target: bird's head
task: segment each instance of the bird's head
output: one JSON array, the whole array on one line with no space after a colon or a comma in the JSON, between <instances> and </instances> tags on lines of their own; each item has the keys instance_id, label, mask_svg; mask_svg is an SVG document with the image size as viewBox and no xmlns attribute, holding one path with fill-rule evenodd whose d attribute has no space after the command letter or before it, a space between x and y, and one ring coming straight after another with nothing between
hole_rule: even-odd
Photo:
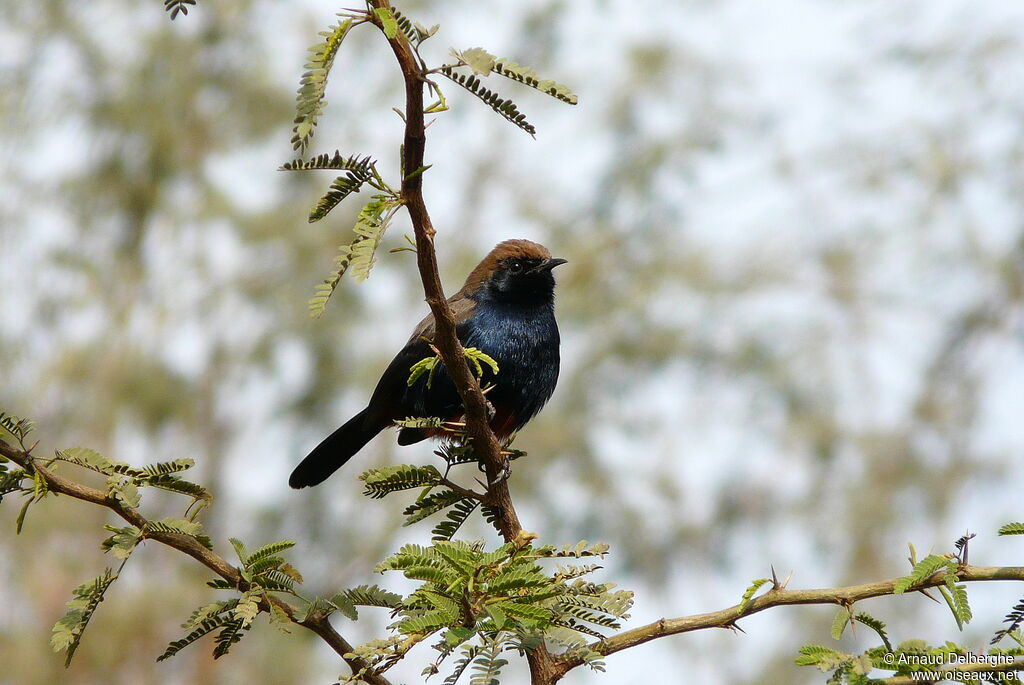
<instances>
[{"instance_id":1,"label":"bird's head","mask_svg":"<svg viewBox=\"0 0 1024 685\"><path fill-rule=\"evenodd\" d=\"M519 239L500 242L469 275L464 288L472 292L485 292L496 299L508 301L531 301L551 299L555 283L551 269L567 261L560 258L553 258L547 248L531 241Z\"/></svg>"}]
</instances>

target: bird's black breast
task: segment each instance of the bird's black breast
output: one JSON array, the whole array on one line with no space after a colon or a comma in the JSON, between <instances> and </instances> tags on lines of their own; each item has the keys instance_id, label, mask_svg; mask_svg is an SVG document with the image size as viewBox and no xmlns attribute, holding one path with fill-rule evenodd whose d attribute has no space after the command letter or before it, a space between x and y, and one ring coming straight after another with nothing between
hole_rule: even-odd
<instances>
[{"instance_id":1,"label":"bird's black breast","mask_svg":"<svg viewBox=\"0 0 1024 685\"><path fill-rule=\"evenodd\" d=\"M540 410L553 393L559 373L559 335L551 301L538 303L506 302L484 298L478 300L470 315L457 326L457 334L464 347L477 347L495 360L499 368L497 376L484 363L482 384L495 384L486 396L498 413L512 416L510 431L518 430ZM443 367L436 374L430 388L426 387L426 378L422 377L405 393L404 403L412 415L449 417L461 412L461 402Z\"/></svg>"}]
</instances>

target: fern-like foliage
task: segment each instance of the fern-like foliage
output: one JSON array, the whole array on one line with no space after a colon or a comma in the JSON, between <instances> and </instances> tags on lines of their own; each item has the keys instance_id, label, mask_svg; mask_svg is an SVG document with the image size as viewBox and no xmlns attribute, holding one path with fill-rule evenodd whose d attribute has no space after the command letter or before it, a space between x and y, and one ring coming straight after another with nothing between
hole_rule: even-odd
<instances>
[{"instance_id":1,"label":"fern-like foliage","mask_svg":"<svg viewBox=\"0 0 1024 685\"><path fill-rule=\"evenodd\" d=\"M164 0L164 5L165 11L169 13L171 20L174 20L179 14L187 16L189 7L196 5L196 0Z\"/></svg>"},{"instance_id":2,"label":"fern-like foliage","mask_svg":"<svg viewBox=\"0 0 1024 685\"><path fill-rule=\"evenodd\" d=\"M104 599L108 589L118 577L118 572L108 568L95 579L76 588L73 593L74 597L67 604L68 612L54 625L50 641L54 651L67 650L65 666L69 666L78 647L87 626L99 605Z\"/></svg>"},{"instance_id":3,"label":"fern-like foliage","mask_svg":"<svg viewBox=\"0 0 1024 685\"><path fill-rule=\"evenodd\" d=\"M1003 525L998 532L999 536L1018 535L1024 535L1024 523L1020 522L1014 522Z\"/></svg>"},{"instance_id":4,"label":"fern-like foliage","mask_svg":"<svg viewBox=\"0 0 1024 685\"><path fill-rule=\"evenodd\" d=\"M575 106L578 102L578 98L568 87L549 79L539 79L534 71L530 68L502 58L495 61L492 67L493 72L528 86L568 104Z\"/></svg>"},{"instance_id":5,"label":"fern-like foliage","mask_svg":"<svg viewBox=\"0 0 1024 685\"><path fill-rule=\"evenodd\" d=\"M25 419L20 419L0 411L0 442L10 445L18 445L24 450L24 442L28 434L32 429L32 423ZM4 457L0 454L0 502L5 495L15 492L26 492L26 488L22 484L23 480L30 479L31 475L24 470L13 465Z\"/></svg>"},{"instance_id":6,"label":"fern-like foliage","mask_svg":"<svg viewBox=\"0 0 1024 685\"><path fill-rule=\"evenodd\" d=\"M111 461L91 448L83 447L73 447L56 451L54 460L73 464L108 476L107 484L109 493L127 506L138 507L141 499L140 488L152 487L187 496L193 500L189 508L196 504L201 505L193 511L196 513L213 499L210 493L197 484L181 479L176 474L194 467L194 460L186 458L139 467L134 467L122 462Z\"/></svg>"},{"instance_id":7,"label":"fern-like foliage","mask_svg":"<svg viewBox=\"0 0 1024 685\"><path fill-rule=\"evenodd\" d=\"M1019 630L1024 621L1024 597L1011 610L1005 617L1003 622L1008 625L996 632L989 644L995 645L1008 635Z\"/></svg>"},{"instance_id":8,"label":"fern-like foliage","mask_svg":"<svg viewBox=\"0 0 1024 685\"><path fill-rule=\"evenodd\" d=\"M420 497L416 502L406 507L403 513L406 519L402 526L409 526L464 500L466 496L451 490L443 490Z\"/></svg>"},{"instance_id":9,"label":"fern-like foliage","mask_svg":"<svg viewBox=\"0 0 1024 685\"><path fill-rule=\"evenodd\" d=\"M327 193L319 199L317 203L310 211L307 221L311 223L321 220L343 200L350 194L359 192L362 185L371 179L375 173L374 165L370 157L365 157L361 159L354 157L338 160L340 154L336 153L334 158L326 159L326 166L320 165L327 156L323 155L305 163L304 167L295 166L300 160L284 165L283 169L342 169L346 171L345 175L337 177L332 183Z\"/></svg>"},{"instance_id":10,"label":"fern-like foliage","mask_svg":"<svg viewBox=\"0 0 1024 685\"><path fill-rule=\"evenodd\" d=\"M403 600L400 595L383 589L376 585L363 585L350 589L340 593L354 606L372 606L395 609L401 607Z\"/></svg>"},{"instance_id":11,"label":"fern-like foliage","mask_svg":"<svg viewBox=\"0 0 1024 685\"><path fill-rule=\"evenodd\" d=\"M771 580L767 578L754 579L742 595L740 603L740 613L746 611L752 601L755 594L759 588Z\"/></svg>"},{"instance_id":12,"label":"fern-like foliage","mask_svg":"<svg viewBox=\"0 0 1024 685\"><path fill-rule=\"evenodd\" d=\"M461 52L453 50L452 54L460 61L460 65L470 66L475 75L484 76L495 73L532 88L568 104L574 105L578 104L578 98L568 87L549 79L540 79L532 68L516 63L504 58L499 58L481 48L471 48Z\"/></svg>"},{"instance_id":13,"label":"fern-like foliage","mask_svg":"<svg viewBox=\"0 0 1024 685\"><path fill-rule=\"evenodd\" d=\"M853 616L854 620L872 629L880 638L886 648L891 651L892 647L885 629L885 623L878 619L864 612L860 612Z\"/></svg>"},{"instance_id":14,"label":"fern-like foliage","mask_svg":"<svg viewBox=\"0 0 1024 685\"><path fill-rule=\"evenodd\" d=\"M272 542L250 553L239 539L231 538L230 542L242 565L241 570L243 586L248 588L237 597L205 605L196 609L182 627L190 631L183 638L171 642L157 661L165 660L206 635L218 631L214 641L214 659L223 656L245 635L261 612L269 608L269 622L282 629L291 621L281 608L270 601L270 593L295 593L294 585L302 582L302 576L279 554L295 546L295 542L288 540ZM238 591L236 587L220 577L206 584L216 589ZM337 607L319 600L309 603L307 614L322 606Z\"/></svg>"},{"instance_id":15,"label":"fern-like foliage","mask_svg":"<svg viewBox=\"0 0 1024 685\"><path fill-rule=\"evenodd\" d=\"M830 671L840 667L844 663L851 659L852 655L840 652L827 647L816 645L805 645L799 649L800 656L795 661L796 664L802 666L815 666L824 671Z\"/></svg>"},{"instance_id":16,"label":"fern-like foliage","mask_svg":"<svg viewBox=\"0 0 1024 685\"><path fill-rule=\"evenodd\" d=\"M455 67L445 65L440 68L440 72L455 83L471 93L498 114L532 136L536 135L536 128L526 120L525 115L519 111L512 99L503 99L496 93L481 85L480 79L475 74L462 74L455 71Z\"/></svg>"},{"instance_id":17,"label":"fern-like foliage","mask_svg":"<svg viewBox=\"0 0 1024 685\"><path fill-rule=\"evenodd\" d=\"M0 411L0 441L6 442L12 446L16 444L24 449L27 436L34 428L33 422L28 419L20 418L10 414Z\"/></svg>"},{"instance_id":18,"label":"fern-like foliage","mask_svg":"<svg viewBox=\"0 0 1024 685\"><path fill-rule=\"evenodd\" d=\"M335 260L336 268L324 282L319 285L309 303L310 316L318 319L324 312L326 305L346 271L351 268L357 281L366 280L374 262L376 250L388 226L391 217L400 205L400 201L388 196L378 195L361 210L353 230L355 236L349 244L340 246Z\"/></svg>"},{"instance_id":19,"label":"fern-like foliage","mask_svg":"<svg viewBox=\"0 0 1024 685\"><path fill-rule=\"evenodd\" d=\"M957 575L948 572L945 578L946 583L945 587L939 586L944 598L951 611L958 626L958 629L963 630L965 624L969 623L973 617L973 613L969 605L966 586L962 584L957 584Z\"/></svg>"},{"instance_id":20,"label":"fern-like foliage","mask_svg":"<svg viewBox=\"0 0 1024 685\"><path fill-rule=\"evenodd\" d=\"M480 504L478 500L466 498L453 506L448 512L445 519L437 524L432 531L433 540L450 540Z\"/></svg>"},{"instance_id":21,"label":"fern-like foliage","mask_svg":"<svg viewBox=\"0 0 1024 685\"><path fill-rule=\"evenodd\" d=\"M292 141L293 148L304 151L310 142L325 104L324 99L328 77L340 46L354 24L350 17L321 33L325 40L310 47L310 57L305 66L306 70L301 79L298 91Z\"/></svg>"},{"instance_id":22,"label":"fern-like foliage","mask_svg":"<svg viewBox=\"0 0 1024 685\"><path fill-rule=\"evenodd\" d=\"M218 614L205 619L200 622L184 637L178 640L172 641L161 655L157 657L157 661L163 661L175 655L187 646L195 642L204 636L224 626L230 621L230 614L219 614Z\"/></svg>"},{"instance_id":23,"label":"fern-like foliage","mask_svg":"<svg viewBox=\"0 0 1024 685\"><path fill-rule=\"evenodd\" d=\"M436 24L429 28L424 27L413 21L408 18L396 8L391 7L391 13L398 28L406 37L411 43L417 47L437 32L440 27Z\"/></svg>"},{"instance_id":24,"label":"fern-like foliage","mask_svg":"<svg viewBox=\"0 0 1024 685\"><path fill-rule=\"evenodd\" d=\"M394 492L439 484L441 480L441 475L434 466L393 465L369 470L361 474L360 478L365 484L364 494L376 500Z\"/></svg>"},{"instance_id":25,"label":"fern-like foliage","mask_svg":"<svg viewBox=\"0 0 1024 685\"><path fill-rule=\"evenodd\" d=\"M493 683L505 661L501 654L509 650L524 651L546 641L585 660L591 667L600 668L600 655L586 646L586 637L602 637L601 628L617 628L632 604L632 593L613 590L611 584L587 582L579 577L598 569L598 565L560 567L556 573L546 572L540 562L550 558L573 558L586 555L589 550L602 553L608 548L583 542L557 548L552 546L534 548L528 541L509 543L487 552L482 542L435 539L430 546L408 544L376 566L378 572L399 571L419 585L408 597L390 596L379 603L395 610L398 619L389 627L396 633L391 640L371 642L354 651L369 661L378 672L388 667L400 654L395 645L410 645L436 635L439 641L434 645L441 656L423 672L434 674L445 659L460 650L462 654L445 683L456 683L465 672L470 672L470 683ZM469 498L451 505L450 518L457 519L479 503ZM441 492L427 496L433 501L413 509L412 514L447 503ZM346 602L367 603L359 588L344 594Z\"/></svg>"},{"instance_id":26,"label":"fern-like foliage","mask_svg":"<svg viewBox=\"0 0 1024 685\"><path fill-rule=\"evenodd\" d=\"M949 558L944 556L936 555L929 555L915 565L909 575L901 578L895 584L893 590L894 594L901 594L913 586L926 580L939 571L948 566Z\"/></svg>"},{"instance_id":27,"label":"fern-like foliage","mask_svg":"<svg viewBox=\"0 0 1024 685\"><path fill-rule=\"evenodd\" d=\"M427 388L431 387L437 369L443 366L439 353L420 360L411 367L406 386L412 387L423 375L427 373ZM482 380L484 375L483 364L487 365L496 376L499 372L499 366L494 359L481 350L475 347L467 347L462 350L465 357L478 378Z\"/></svg>"},{"instance_id":28,"label":"fern-like foliage","mask_svg":"<svg viewBox=\"0 0 1024 685\"><path fill-rule=\"evenodd\" d=\"M168 517L157 521L149 521L142 532L145 537L155 533L168 534L178 534L190 536L197 540L200 544L208 549L213 549L212 542L208 536L203 532L202 526L198 522L172 517Z\"/></svg>"},{"instance_id":29,"label":"fern-like foliage","mask_svg":"<svg viewBox=\"0 0 1024 685\"><path fill-rule=\"evenodd\" d=\"M361 158L355 155L346 158L337 149L334 154L323 153L308 160L295 159L282 165L279 170L288 171L333 170L351 171L357 173L372 171L374 167L374 161L368 156Z\"/></svg>"}]
</instances>

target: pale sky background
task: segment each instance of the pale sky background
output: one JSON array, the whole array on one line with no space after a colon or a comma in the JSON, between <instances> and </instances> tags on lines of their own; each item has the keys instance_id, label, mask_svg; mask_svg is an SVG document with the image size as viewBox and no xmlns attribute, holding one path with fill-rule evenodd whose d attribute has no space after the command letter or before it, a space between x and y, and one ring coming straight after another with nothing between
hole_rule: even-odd
<instances>
[{"instance_id":1,"label":"pale sky background","mask_svg":"<svg viewBox=\"0 0 1024 685\"><path fill-rule=\"evenodd\" d=\"M613 547L603 577L638 592L630 628L658 618L715 610L734 604L752 578L793 571L792 587L821 587L876 580L905 573L905 542L944 553L965 529L978 533L970 559L984 565L1020 564L1021 541L996 539L998 525L1022 517L1014 468L1024 448L1024 308L1008 281L1024 273L1024 3L950 0L845 3L809 0L637 3L635 2L417 3L411 17L443 28L422 50L431 65L443 60L449 48L486 47L573 87L581 102L573 108L509 83L489 83L514 99L539 131L534 141L449 83L445 91L451 106L428 130L426 190L448 293L490 245L512 236L539 240L570 262L558 272L564 379L549 408L521 437L531 457L517 464L524 524L548 542L603 539ZM290 242L342 242L345 215L308 227L305 212L326 184L298 186L276 167L292 158L287 122L201 162L199 179L173 186L164 200L178 211L152 216L141 252L144 268L132 313L114 323L93 284L52 259L63 248L85 261L109 253L111 238L80 231L80 219L61 202L63 181L89 173L105 140L76 108L106 95L86 89L80 57L60 39L32 33L27 9L0 8L0 81L20 75L6 95L0 178L0 312L0 409L37 418L46 450L85 439L60 421L73 394L54 375L64 349L116 336L190 385L211 377L211 411L221 429L227 466L218 499L220 552L228 535L258 536L265 511L275 511L273 530L301 537L314 505L324 512L316 538L345 558L353 520L388 537L404 502L362 500L355 470L342 471L315 496L287 489L287 474L305 452L364 403L380 368L423 312L422 293L410 289L408 254L388 255L409 225L397 221L368 283L343 282L347 300L331 303L322 321L284 326L306 302L273 294L261 299L233 290L238 281L267 279L307 293L329 271L332 248L321 249L312 272L280 274ZM833 609L777 609L742 620L745 635L714 631L662 640L610 657L605 675L574 671L565 683L758 683L771 659L790 663L805 642L858 650L874 644L864 630L836 645L828 635ZM311 150L371 154L393 175L401 123L388 107L400 104L394 65L366 31L344 45L328 89L328 108ZM306 47L333 18L335 3L257 3L236 17L259 63L211 52L209 69L253 70L277 87L281 107L292 103ZM960 636L946 609L917 596L857 604L890 623L890 637L960 640L981 649L1022 592L1018 586L970 586L975 622ZM157 4L102 1L77 10L111 62L130 64L168 22ZM122 417L105 438L115 458L141 464L154 449L181 457L205 448L173 425L154 430ZM355 324L336 349L348 385L319 398L313 418L292 406L309 392L320 367L310 339ZM374 560L357 555L341 566L306 545L312 591L369 583ZM931 382L955 414L963 391L977 399L963 432L934 429L922 422L921 395ZM251 241L236 225L284 204L294 206L275 240ZM366 463L423 462L429 452L380 437ZM217 192L236 218L187 215L203 187ZM794 405L827 415L838 440L822 449L819 430L793 420ZM947 344L969 383L948 389L932 362ZM966 311L990 312L984 331L960 346L951 334ZM221 346L241 358L273 333L264 364L218 367ZM200 0L200 6L171 25L172 32L194 37L218 0ZM392 671L393 682L419 682L427 650ZM890 517L850 543L852 523L880 509ZM381 623L338 626L352 642L376 637ZM171 664L154 666L141 677L184 682ZM320 648L322 683L340 671L328 650ZM582 414L586 432L570 435L557 417ZM19 623L18 604L2 601L0 627ZM819 673L790 668L790 682L824 682ZM213 90L198 101L212 113L227 107ZM593 487L587 469L602 471L604 488ZM60 615L43 612L33 620L45 627ZM523 682L523 672L510 669L503 683ZM900 473L912 451L917 475ZM202 598L174 610L181 621ZM0 556L3 578L19 574ZM940 489L931 478L959 473ZM0 548L16 543L5 525Z\"/></svg>"}]
</instances>

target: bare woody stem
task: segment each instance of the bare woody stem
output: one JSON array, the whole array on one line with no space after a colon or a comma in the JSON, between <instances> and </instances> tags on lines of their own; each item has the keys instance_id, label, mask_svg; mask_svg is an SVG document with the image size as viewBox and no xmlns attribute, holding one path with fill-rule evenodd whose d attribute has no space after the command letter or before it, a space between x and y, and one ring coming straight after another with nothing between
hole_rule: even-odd
<instances>
[{"instance_id":1,"label":"bare woody stem","mask_svg":"<svg viewBox=\"0 0 1024 685\"><path fill-rule=\"evenodd\" d=\"M29 472L36 472L45 480L50 491L107 508L132 525L145 532L144 539L154 540L189 555L235 587L245 590L245 583L239 570L222 557L200 544L193 536L149 530L149 520L136 509L125 505L104 491L87 486L59 475L40 465L35 458L0 441L0 454ZM332 627L327 617L320 614L314 614L305 620L299 620L292 606L271 596L269 602L285 613L291 621L317 634L356 672L368 667L364 660L344 656L353 651L353 646ZM391 685L387 679L370 671L363 679L375 685ZM266 600L261 600L261 609L270 610Z\"/></svg>"},{"instance_id":2,"label":"bare woody stem","mask_svg":"<svg viewBox=\"0 0 1024 685\"><path fill-rule=\"evenodd\" d=\"M652 640L683 633L712 628L735 628L739 619L777 606L819 604L849 606L860 600L894 594L894 587L899 578L859 585L824 589L791 590L777 587L755 598L744 607L737 605L718 611L685 617L660 620L607 638L591 644L591 648L603 655L609 655ZM1002 581L1024 581L1024 567L991 567L963 566L957 571L959 582ZM939 572L912 588L916 590L943 585L946 572ZM559 676L583 663L578 659L570 658L556 661L555 668Z\"/></svg>"}]
</instances>

